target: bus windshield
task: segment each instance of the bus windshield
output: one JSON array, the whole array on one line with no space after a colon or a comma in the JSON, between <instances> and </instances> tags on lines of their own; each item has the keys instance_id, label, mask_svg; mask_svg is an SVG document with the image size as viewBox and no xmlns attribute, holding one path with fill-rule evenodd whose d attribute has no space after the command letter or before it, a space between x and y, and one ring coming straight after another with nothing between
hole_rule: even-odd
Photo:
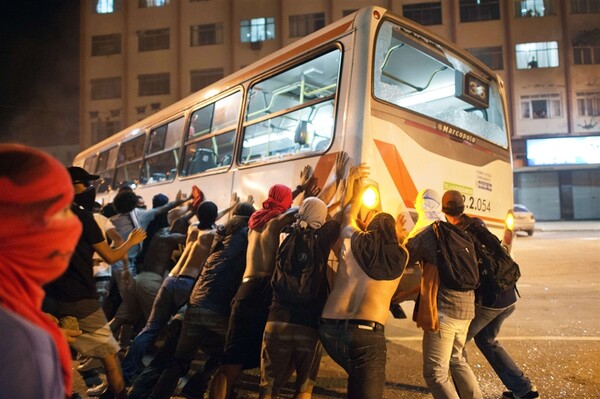
<instances>
[{"instance_id":1,"label":"bus windshield","mask_svg":"<svg viewBox=\"0 0 600 399\"><path fill-rule=\"evenodd\" d=\"M376 98L443 123L452 125L473 135L489 141L504 148L508 148L508 139L505 124L502 100L497 80L491 79L488 75L436 43L390 21L384 21L379 29L375 46L374 69L374 94Z\"/></svg>"}]
</instances>

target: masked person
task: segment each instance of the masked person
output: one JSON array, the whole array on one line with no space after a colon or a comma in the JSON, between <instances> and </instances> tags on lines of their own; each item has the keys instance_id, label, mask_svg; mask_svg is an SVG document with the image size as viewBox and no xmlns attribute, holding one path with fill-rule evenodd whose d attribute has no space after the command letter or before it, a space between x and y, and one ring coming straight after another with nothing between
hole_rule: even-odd
<instances>
[{"instance_id":1,"label":"masked person","mask_svg":"<svg viewBox=\"0 0 600 399\"><path fill-rule=\"evenodd\" d=\"M70 209L77 216L83 228L73 255L65 272L52 282L44 286L46 293L43 306L45 311L60 319L69 316L76 319L82 334L72 343L72 347L82 355L100 359L105 369L109 388L116 398L126 398L125 387L117 354L120 348L112 334L104 313L99 304L95 281L93 275L93 255L96 251L106 262L111 264L124 257L131 247L143 241L146 235L142 229L133 229L124 244L114 249L109 246L91 212L73 202ZM94 180L100 176L90 174L80 167L69 168L73 188L76 194L85 192Z\"/></svg>"},{"instance_id":2,"label":"masked person","mask_svg":"<svg viewBox=\"0 0 600 399\"><path fill-rule=\"evenodd\" d=\"M0 274L0 326L0 358L4 366L0 370L0 393L8 397L62 399L71 394L71 357L68 345L58 326L41 309L44 292L41 286L61 275L66 269L82 229L81 224L69 209L74 195L68 172L60 163L49 155L29 147L13 144L0 144L0 190L2 197L0 204Z\"/></svg>"}]
</instances>

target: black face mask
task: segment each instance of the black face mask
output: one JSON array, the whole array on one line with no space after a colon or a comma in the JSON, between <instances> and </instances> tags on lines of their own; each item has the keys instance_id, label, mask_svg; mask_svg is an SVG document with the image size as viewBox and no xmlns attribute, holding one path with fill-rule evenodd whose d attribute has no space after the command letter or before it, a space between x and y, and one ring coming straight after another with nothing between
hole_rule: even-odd
<instances>
[{"instance_id":1,"label":"black face mask","mask_svg":"<svg viewBox=\"0 0 600 399\"><path fill-rule=\"evenodd\" d=\"M74 202L78 205L89 211L93 211L94 203L95 203L96 191L95 187L91 186L86 189L85 191L78 194L75 194L74 198Z\"/></svg>"}]
</instances>

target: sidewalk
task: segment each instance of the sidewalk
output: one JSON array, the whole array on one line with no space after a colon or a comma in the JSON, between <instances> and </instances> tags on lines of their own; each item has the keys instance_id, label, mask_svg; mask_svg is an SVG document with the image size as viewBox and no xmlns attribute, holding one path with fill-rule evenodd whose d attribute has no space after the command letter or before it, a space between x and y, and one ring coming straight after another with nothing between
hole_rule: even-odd
<instances>
[{"instance_id":1,"label":"sidewalk","mask_svg":"<svg viewBox=\"0 0 600 399\"><path fill-rule=\"evenodd\" d=\"M549 222L541 221L536 222L535 230L544 232L545 231L600 231L600 221L551 221Z\"/></svg>"}]
</instances>

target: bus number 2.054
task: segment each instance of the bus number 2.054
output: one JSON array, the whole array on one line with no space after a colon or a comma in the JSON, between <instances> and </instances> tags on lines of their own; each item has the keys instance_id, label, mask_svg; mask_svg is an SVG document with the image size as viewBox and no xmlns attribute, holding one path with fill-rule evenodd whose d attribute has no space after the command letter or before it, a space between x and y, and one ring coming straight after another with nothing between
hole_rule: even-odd
<instances>
[{"instance_id":1,"label":"bus number 2.054","mask_svg":"<svg viewBox=\"0 0 600 399\"><path fill-rule=\"evenodd\" d=\"M491 212L491 201L484 199L479 198L475 198L471 196L468 196L464 198L465 206L465 208L472 210L482 211L485 212Z\"/></svg>"}]
</instances>

